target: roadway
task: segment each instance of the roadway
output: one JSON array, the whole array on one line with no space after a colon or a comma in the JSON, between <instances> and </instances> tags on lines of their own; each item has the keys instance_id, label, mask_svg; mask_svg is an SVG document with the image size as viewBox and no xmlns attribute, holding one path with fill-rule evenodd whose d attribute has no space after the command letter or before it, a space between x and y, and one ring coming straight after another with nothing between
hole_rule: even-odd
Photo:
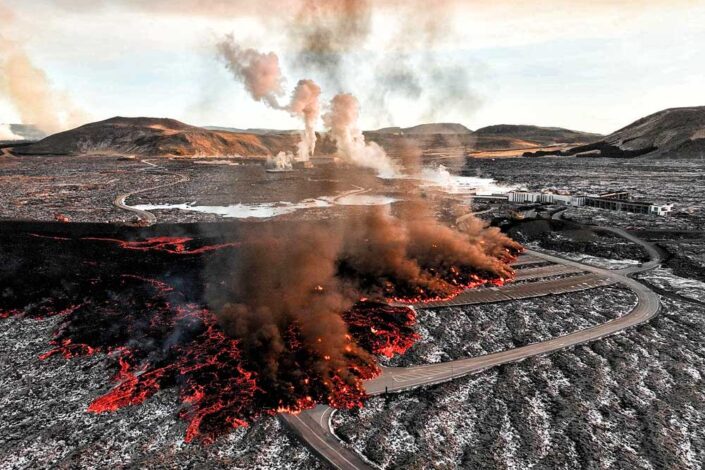
<instances>
[{"instance_id":1,"label":"roadway","mask_svg":"<svg viewBox=\"0 0 705 470\"><path fill-rule=\"evenodd\" d=\"M140 160L148 167L140 168L138 172L155 168L159 169L160 174L177 176L178 180L158 185L140 189L116 195L113 201L113 205L120 209L135 213L139 221L137 225L147 226L156 223L157 219L152 213L126 204L126 199L134 195L154 190L172 186L189 181L190 178L187 175L173 172L166 170L159 166L146 160Z\"/></svg>"},{"instance_id":2,"label":"roadway","mask_svg":"<svg viewBox=\"0 0 705 470\"><path fill-rule=\"evenodd\" d=\"M650 254L651 260L641 265L619 270L609 270L580 263L556 256L529 250L525 252L531 257L572 268L610 284L618 283L632 290L637 297L637 303L629 313L600 325L537 343L496 353L442 363L428 364L410 367L383 367L379 377L365 382L366 393L373 396L388 392L401 392L424 386L433 385L480 372L492 367L550 353L603 338L648 321L656 315L660 308L659 296L648 287L627 276L654 268L661 263L661 254L654 246L620 229L600 228L616 234L641 245ZM374 466L346 447L336 438L330 425L330 417L335 410L319 404L316 408L295 415L287 414L280 415L281 419L318 455L335 468L342 469L370 469ZM539 282L519 285L545 284Z\"/></svg>"}]
</instances>

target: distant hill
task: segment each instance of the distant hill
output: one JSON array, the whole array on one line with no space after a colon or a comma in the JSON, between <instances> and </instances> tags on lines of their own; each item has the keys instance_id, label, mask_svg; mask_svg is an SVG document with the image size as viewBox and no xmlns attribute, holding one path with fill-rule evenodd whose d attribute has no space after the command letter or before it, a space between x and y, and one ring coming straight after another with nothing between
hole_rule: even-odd
<instances>
[{"instance_id":1,"label":"distant hill","mask_svg":"<svg viewBox=\"0 0 705 470\"><path fill-rule=\"evenodd\" d=\"M19 155L71 155L98 154L200 157L230 155L246 157L264 157L283 151L294 151L300 138L298 131L259 129L240 129L221 127L195 127L173 119L140 117L115 117L103 121L87 124L71 130L55 134L28 145L13 147L12 153ZM410 139L425 152L436 153L506 149L525 149L541 147L544 141L554 142L555 136L566 135L567 131L550 133L552 138L535 138L541 134L541 128L531 127L532 142L521 139L525 136L514 127L505 125L507 136L498 131L502 126L498 126L494 133L487 130L487 135L478 135L461 124L451 123L433 123L404 128L391 128L365 132L367 139L378 143L394 155ZM327 135L318 135L317 156L335 153L335 145Z\"/></svg>"},{"instance_id":2,"label":"distant hill","mask_svg":"<svg viewBox=\"0 0 705 470\"><path fill-rule=\"evenodd\" d=\"M224 131L229 132L250 134L261 135L284 134L294 134L299 135L301 131L297 130L281 130L275 129L253 128L249 128L245 129L228 127L218 126L203 126L204 129L216 131Z\"/></svg>"},{"instance_id":3,"label":"distant hill","mask_svg":"<svg viewBox=\"0 0 705 470\"><path fill-rule=\"evenodd\" d=\"M650 158L705 158L705 107L700 107L672 108L661 111L640 119L594 143L575 147L560 153L564 155L574 155L580 157L600 157L627 158L643 156Z\"/></svg>"},{"instance_id":4,"label":"distant hill","mask_svg":"<svg viewBox=\"0 0 705 470\"><path fill-rule=\"evenodd\" d=\"M192 126L172 119L139 117L135 118L115 117L103 121L87 124L74 129L49 136L36 143L16 148L12 152L19 155L131 154L146 156L187 156L191 157L224 155L255 156L267 156L282 150L293 150L299 137L284 134L260 135L213 130Z\"/></svg>"},{"instance_id":5,"label":"distant hill","mask_svg":"<svg viewBox=\"0 0 705 470\"><path fill-rule=\"evenodd\" d=\"M400 139L411 139L427 152L434 153L446 152L450 149L460 149L475 157L500 157L519 156L528 151L545 151L558 152L571 146L593 142L600 139L602 135L575 131L554 127L542 127L523 125L498 125L481 128L474 132L461 124L451 123L432 123L407 128L391 127L366 132L365 135L371 140L375 140L387 149L393 149Z\"/></svg>"},{"instance_id":6,"label":"distant hill","mask_svg":"<svg viewBox=\"0 0 705 470\"><path fill-rule=\"evenodd\" d=\"M514 125L500 124L481 128L475 131L476 135L482 137L509 137L536 144L539 146L547 146L559 144L584 143L595 141L603 137L602 135L598 134L576 131L557 127L543 127L528 125Z\"/></svg>"},{"instance_id":7,"label":"distant hill","mask_svg":"<svg viewBox=\"0 0 705 470\"><path fill-rule=\"evenodd\" d=\"M472 133L472 131L463 125L456 123L428 123L406 128L394 127L383 128L373 131L369 131L370 134L378 133L385 134L414 135L448 134L454 134L459 135Z\"/></svg>"}]
</instances>

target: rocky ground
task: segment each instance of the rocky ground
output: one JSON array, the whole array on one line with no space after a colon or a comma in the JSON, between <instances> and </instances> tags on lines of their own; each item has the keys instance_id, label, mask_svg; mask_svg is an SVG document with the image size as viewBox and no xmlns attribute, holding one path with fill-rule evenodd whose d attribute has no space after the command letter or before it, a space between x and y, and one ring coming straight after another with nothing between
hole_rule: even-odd
<instances>
[{"instance_id":1,"label":"rocky ground","mask_svg":"<svg viewBox=\"0 0 705 470\"><path fill-rule=\"evenodd\" d=\"M610 258L603 256L596 256L580 252L562 251L546 249L539 243L533 242L526 245L529 248L558 256L585 264L598 267L605 269L615 270L628 268L641 263L638 260L626 258ZM592 253L604 254L598 250ZM615 250L616 254L620 252ZM617 256L622 256L618 254Z\"/></svg>"},{"instance_id":2,"label":"rocky ground","mask_svg":"<svg viewBox=\"0 0 705 470\"><path fill-rule=\"evenodd\" d=\"M637 301L633 293L619 287L604 287L568 294L533 298L528 300L432 309L417 309L418 332L422 337L405 355L388 361L388 365L403 366L446 361L467 357L472 357L522 346L541 341L600 324L629 312Z\"/></svg>"},{"instance_id":3,"label":"rocky ground","mask_svg":"<svg viewBox=\"0 0 705 470\"><path fill-rule=\"evenodd\" d=\"M373 399L362 411L335 413L334 424L338 436L383 468L498 468L574 469L595 468L639 469L701 469L705 463L705 389L703 381L705 366L705 309L702 304L663 297L663 312L651 322L616 336L516 364L505 365L466 379L404 394Z\"/></svg>"},{"instance_id":4,"label":"rocky ground","mask_svg":"<svg viewBox=\"0 0 705 470\"><path fill-rule=\"evenodd\" d=\"M546 251L557 253L571 253L576 256L583 256L587 259L596 258L634 262L644 261L648 260L648 254L641 246L609 232L579 226L561 221L538 219L527 219L520 221L513 221L513 226L508 229L508 234L514 239L526 245Z\"/></svg>"},{"instance_id":5,"label":"rocky ground","mask_svg":"<svg viewBox=\"0 0 705 470\"><path fill-rule=\"evenodd\" d=\"M388 180L377 178L373 171L350 166L322 164L314 168L276 173L266 172L263 164L239 164L226 159L133 158L95 155L91 156L50 156L0 157L0 197L5 203L0 206L0 220L70 221L77 222L133 222L137 220L135 214L113 206L116 196L129 194L125 203L132 206L144 204L185 204L203 206L251 205L293 203L324 197L331 198L353 191L366 190L365 195L376 195L401 200L409 195L409 181L404 179ZM173 208L152 210L160 222L214 222L223 220L222 216L211 213L193 212ZM309 208L279 218L318 219L340 215L355 209L356 205L330 205L323 208ZM439 206L463 200L462 196L448 194L423 188L424 198L439 198Z\"/></svg>"},{"instance_id":6,"label":"rocky ground","mask_svg":"<svg viewBox=\"0 0 705 470\"><path fill-rule=\"evenodd\" d=\"M276 418L264 418L248 428L241 428L220 438L212 445L183 442L187 424L178 419L174 410L178 401L174 390L161 391L141 405L126 408L113 413L98 415L85 412L89 403L104 391L112 372L106 366L103 355L66 360L57 356L43 361L37 357L49 348L47 341L58 318L39 321L27 319L11 318L3 321L3 327L0 331L0 455L0 469L59 468L247 468L267 469L274 468L306 469L323 467L315 457L284 430Z\"/></svg>"},{"instance_id":7,"label":"rocky ground","mask_svg":"<svg viewBox=\"0 0 705 470\"><path fill-rule=\"evenodd\" d=\"M705 238L700 239L684 240L654 240L667 254L668 258L665 265L673 269L674 273L679 276L693 278L701 281L705 281Z\"/></svg>"}]
</instances>

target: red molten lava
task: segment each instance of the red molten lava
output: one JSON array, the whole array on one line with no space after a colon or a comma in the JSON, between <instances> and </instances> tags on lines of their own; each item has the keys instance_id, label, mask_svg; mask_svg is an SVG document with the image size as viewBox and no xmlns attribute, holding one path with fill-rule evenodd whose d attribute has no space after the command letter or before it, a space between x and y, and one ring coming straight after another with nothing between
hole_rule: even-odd
<instances>
[{"instance_id":1,"label":"red molten lava","mask_svg":"<svg viewBox=\"0 0 705 470\"><path fill-rule=\"evenodd\" d=\"M230 247L237 247L241 245L239 242L232 242L212 245L208 245L195 248L189 248L189 244L194 240L188 237L155 237L144 240L136 241L127 241L118 239L97 237L84 237L83 240L104 241L116 243L122 248L130 250L145 251L160 251L172 254L195 255Z\"/></svg>"},{"instance_id":2,"label":"red molten lava","mask_svg":"<svg viewBox=\"0 0 705 470\"><path fill-rule=\"evenodd\" d=\"M208 443L229 429L250 423L262 414L272 415L283 411L295 413L323 402L342 409L361 406L366 396L362 382L379 374L378 366L351 352L358 347L350 336L346 362L329 375L317 373L313 359L315 352L306 348L296 324L290 324L287 342L287 357L281 360L291 364L274 382L252 370L252 361L243 356L238 340L226 335L208 309L183 301L183 295L164 281L130 274L103 280L93 280L91 287L98 297L53 314L62 315L62 319L51 343L54 347L40 356L42 361L58 355L68 359L105 352L118 368L112 388L89 404L88 411L95 413L113 412L122 408L142 403L163 388L178 387L180 398L184 406L178 415L188 422L185 438L187 442L197 439ZM378 344L368 329L356 333L355 337L364 344ZM382 330L392 332L402 329L382 326L384 318L380 317L374 322ZM398 319L406 324L410 319L401 314ZM376 304L375 309L389 310L388 306ZM111 290L121 293L120 298L115 298ZM363 307L357 307L357 314L362 315ZM393 345L404 341L390 340Z\"/></svg>"},{"instance_id":3,"label":"red molten lava","mask_svg":"<svg viewBox=\"0 0 705 470\"><path fill-rule=\"evenodd\" d=\"M60 316L60 322L51 341L52 348L39 357L43 360L59 356L69 359L101 353L114 363L116 373L108 390L88 405L88 412L106 413L143 403L163 388L176 388L181 402L179 416L186 421L185 441L211 442L219 435L235 427L247 425L260 416L286 412L296 413L322 403L345 409L362 406L367 396L362 382L381 373L374 354L389 357L404 353L420 338L415 331L416 315L411 307L390 305L391 301L414 303L450 298L468 288L492 283L501 286L503 279L452 266L427 269L430 289L423 290L411 280L404 283L390 277L386 286L375 290L380 301L362 299L340 315L344 323L340 337L334 348L317 347L326 337L311 334L311 326L289 317L281 318L281 338L276 344L277 357L274 364L263 363L259 350L248 337L230 337L199 295L192 292L198 281L186 281L183 273L192 273L195 258L171 255L198 255L229 247L242 246L238 243L203 246L186 237L160 237L137 241L102 238L73 239L36 235L46 241L72 244L94 242L100 255L84 260L81 271L68 281L62 277L42 291L28 290L21 303L13 293L12 304L0 305L0 319L16 314L33 317ZM115 269L102 269L103 263L116 257L102 254L110 248L130 250L134 253L122 252ZM134 265L143 260L161 259L167 266L166 273L150 271L149 263ZM378 279L370 275L358 284L378 287ZM348 279L359 273L356 266L346 266ZM174 275L178 261L184 265L181 276ZM64 287L61 298L56 297L56 286ZM31 284L17 283L16 290Z\"/></svg>"},{"instance_id":4,"label":"red molten lava","mask_svg":"<svg viewBox=\"0 0 705 470\"><path fill-rule=\"evenodd\" d=\"M373 302L366 300L362 300L342 315L348 326L351 335L363 348L376 354L391 358L396 354L402 355L419 339L419 335L414 331L417 316L412 308L400 306L396 307L381 303Z\"/></svg>"}]
</instances>

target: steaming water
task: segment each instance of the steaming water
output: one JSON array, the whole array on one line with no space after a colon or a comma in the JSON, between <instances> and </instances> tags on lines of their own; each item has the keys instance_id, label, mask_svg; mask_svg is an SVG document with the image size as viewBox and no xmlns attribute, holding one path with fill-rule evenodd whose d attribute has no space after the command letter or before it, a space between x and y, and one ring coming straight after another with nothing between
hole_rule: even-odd
<instances>
[{"instance_id":1,"label":"steaming water","mask_svg":"<svg viewBox=\"0 0 705 470\"><path fill-rule=\"evenodd\" d=\"M297 203L285 202L253 204L235 204L224 206L209 206L190 204L147 204L132 206L141 210L169 210L173 209L218 215L227 218L269 218L292 213L299 210L330 207L334 205L385 205L393 203L397 199L379 195L359 195L354 194L337 198L329 198L309 199Z\"/></svg>"},{"instance_id":2,"label":"steaming water","mask_svg":"<svg viewBox=\"0 0 705 470\"><path fill-rule=\"evenodd\" d=\"M319 199L308 200L297 203L284 202L255 204L243 204L239 203L225 206L208 206L185 204L147 204L132 206L141 210L165 210L176 209L195 212L213 214L228 218L268 218L291 213L304 209L328 207L332 204L327 201Z\"/></svg>"},{"instance_id":3,"label":"steaming water","mask_svg":"<svg viewBox=\"0 0 705 470\"><path fill-rule=\"evenodd\" d=\"M147 204L132 206L137 209L144 210L169 210L173 209L218 215L225 218L269 218L292 213L300 210L330 207L335 205L348 206L361 206L388 205L394 203L397 199L382 195L358 193L334 197L328 196L305 200L296 203L288 202L283 202L252 204L235 204L224 206L210 206L191 204ZM493 178L487 178L452 175L443 165L433 168L424 168L420 174L421 185L425 187L432 187L451 194L482 194L505 193L516 188L512 186L499 185Z\"/></svg>"},{"instance_id":4,"label":"steaming water","mask_svg":"<svg viewBox=\"0 0 705 470\"><path fill-rule=\"evenodd\" d=\"M498 184L494 179L488 178L452 175L442 164L437 167L433 168L423 168L420 176L423 181L421 186L431 187L435 187L445 192L453 194L463 194L474 193L479 195L484 194L489 194L506 193L517 188L512 186Z\"/></svg>"},{"instance_id":5,"label":"steaming water","mask_svg":"<svg viewBox=\"0 0 705 470\"><path fill-rule=\"evenodd\" d=\"M387 205L396 202L397 199L390 197L379 195L355 194L344 196L336 199L334 204L343 205Z\"/></svg>"},{"instance_id":6,"label":"steaming water","mask_svg":"<svg viewBox=\"0 0 705 470\"><path fill-rule=\"evenodd\" d=\"M195 159L194 164L215 165L239 166L241 166L241 164L237 162L235 162L228 160L196 160Z\"/></svg>"}]
</instances>

